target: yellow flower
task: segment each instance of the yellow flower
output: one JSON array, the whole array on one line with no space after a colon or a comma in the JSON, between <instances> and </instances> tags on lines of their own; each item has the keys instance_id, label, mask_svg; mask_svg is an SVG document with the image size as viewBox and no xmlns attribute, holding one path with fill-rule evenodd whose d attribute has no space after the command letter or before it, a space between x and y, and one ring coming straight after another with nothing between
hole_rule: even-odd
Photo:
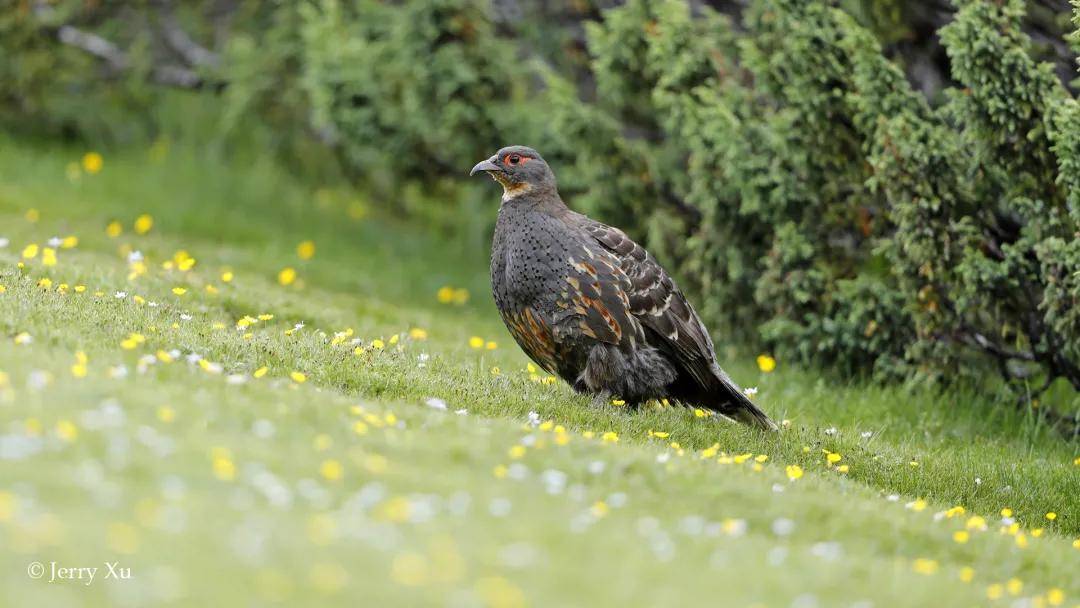
<instances>
[{"instance_id":1,"label":"yellow flower","mask_svg":"<svg viewBox=\"0 0 1080 608\"><path fill-rule=\"evenodd\" d=\"M462 288L458 288L453 290L453 294L452 299L453 303L457 305L462 305L466 303L469 299L469 293L467 289Z\"/></svg>"},{"instance_id":2,"label":"yellow flower","mask_svg":"<svg viewBox=\"0 0 1080 608\"><path fill-rule=\"evenodd\" d=\"M604 443L616 443L620 440L618 436L615 432L609 431L602 434L601 438Z\"/></svg>"},{"instance_id":3,"label":"yellow flower","mask_svg":"<svg viewBox=\"0 0 1080 608\"><path fill-rule=\"evenodd\" d=\"M986 592L987 598L991 600L996 600L1001 598L1004 593L1004 586L998 583L995 583L988 586Z\"/></svg>"},{"instance_id":4,"label":"yellow flower","mask_svg":"<svg viewBox=\"0 0 1080 608\"><path fill-rule=\"evenodd\" d=\"M84 154L81 160L81 163L83 170L90 174L96 174L101 171L103 164L103 156L97 152L92 151Z\"/></svg>"},{"instance_id":5,"label":"yellow flower","mask_svg":"<svg viewBox=\"0 0 1080 608\"><path fill-rule=\"evenodd\" d=\"M1014 577L1009 579L1006 583L1006 589L1010 595L1017 596L1022 592L1023 586L1023 582L1019 579Z\"/></svg>"},{"instance_id":6,"label":"yellow flower","mask_svg":"<svg viewBox=\"0 0 1080 608\"><path fill-rule=\"evenodd\" d=\"M123 225L118 221L114 220L109 223L106 227L106 233L109 238L118 238L123 232Z\"/></svg>"},{"instance_id":7,"label":"yellow flower","mask_svg":"<svg viewBox=\"0 0 1080 608\"><path fill-rule=\"evenodd\" d=\"M960 569L959 574L959 578L962 582L966 583L970 583L973 579L975 574L975 570L973 568L965 566Z\"/></svg>"},{"instance_id":8,"label":"yellow flower","mask_svg":"<svg viewBox=\"0 0 1080 608\"><path fill-rule=\"evenodd\" d=\"M22 259L32 259L37 256L40 247L36 244L29 244L23 249L22 254Z\"/></svg>"},{"instance_id":9,"label":"yellow flower","mask_svg":"<svg viewBox=\"0 0 1080 608\"><path fill-rule=\"evenodd\" d=\"M175 287L171 289L172 293L178 296L182 296L182 295L186 294L187 290L186 288L180 287Z\"/></svg>"},{"instance_id":10,"label":"yellow flower","mask_svg":"<svg viewBox=\"0 0 1080 608\"><path fill-rule=\"evenodd\" d=\"M315 255L316 247L313 241L309 240L305 240L298 244L296 251L298 257L302 260L309 260Z\"/></svg>"},{"instance_id":11,"label":"yellow flower","mask_svg":"<svg viewBox=\"0 0 1080 608\"><path fill-rule=\"evenodd\" d=\"M1001 517L1005 518L1009 518L1013 516L1013 510L1007 507L1003 508L1000 512Z\"/></svg>"},{"instance_id":12,"label":"yellow flower","mask_svg":"<svg viewBox=\"0 0 1080 608\"><path fill-rule=\"evenodd\" d=\"M826 459L829 464L833 464L841 460L842 456L837 453L833 453L829 452L826 456Z\"/></svg>"},{"instance_id":13,"label":"yellow flower","mask_svg":"<svg viewBox=\"0 0 1080 608\"><path fill-rule=\"evenodd\" d=\"M1045 518L1048 520L1052 521L1056 520L1057 516L1058 515L1054 512L1049 512L1045 514Z\"/></svg>"},{"instance_id":14,"label":"yellow flower","mask_svg":"<svg viewBox=\"0 0 1080 608\"><path fill-rule=\"evenodd\" d=\"M25 332L21 332L14 337L14 343L17 345L26 345L32 343L32 338L29 333Z\"/></svg>"},{"instance_id":15,"label":"yellow flower","mask_svg":"<svg viewBox=\"0 0 1080 608\"><path fill-rule=\"evenodd\" d=\"M329 459L322 462L320 466L320 474L329 481L336 481L341 479L343 475L343 465L338 461L333 459Z\"/></svg>"},{"instance_id":16,"label":"yellow flower","mask_svg":"<svg viewBox=\"0 0 1080 608\"><path fill-rule=\"evenodd\" d=\"M48 290L51 289L53 282L50 278L45 277L39 280L37 284L38 287Z\"/></svg>"},{"instance_id":17,"label":"yellow flower","mask_svg":"<svg viewBox=\"0 0 1080 608\"><path fill-rule=\"evenodd\" d=\"M307 376L303 373L298 371L294 371L290 373L290 378L295 382L299 384L306 382Z\"/></svg>"},{"instance_id":18,"label":"yellow flower","mask_svg":"<svg viewBox=\"0 0 1080 608\"><path fill-rule=\"evenodd\" d=\"M485 342L482 337L473 336L469 338L468 344L471 348L476 349L480 349L484 347Z\"/></svg>"},{"instance_id":19,"label":"yellow flower","mask_svg":"<svg viewBox=\"0 0 1080 608\"><path fill-rule=\"evenodd\" d=\"M497 349L497 343L494 341L487 341L484 347L488 350L493 350Z\"/></svg>"},{"instance_id":20,"label":"yellow flower","mask_svg":"<svg viewBox=\"0 0 1080 608\"><path fill-rule=\"evenodd\" d=\"M230 283L234 278L234 272L227 270L223 271L220 277L221 281L225 283Z\"/></svg>"},{"instance_id":21,"label":"yellow flower","mask_svg":"<svg viewBox=\"0 0 1080 608\"><path fill-rule=\"evenodd\" d=\"M1063 590L1059 588L1050 588L1046 593L1046 602L1051 606L1059 606L1063 604L1065 600L1065 594Z\"/></svg>"},{"instance_id":22,"label":"yellow flower","mask_svg":"<svg viewBox=\"0 0 1080 608\"><path fill-rule=\"evenodd\" d=\"M414 340L420 341L428 339L428 332L423 329L414 327L409 330L409 337Z\"/></svg>"},{"instance_id":23,"label":"yellow flower","mask_svg":"<svg viewBox=\"0 0 1080 608\"><path fill-rule=\"evenodd\" d=\"M785 472L788 478L793 481L798 479L802 477L804 473L802 467L796 464L795 464L785 466Z\"/></svg>"},{"instance_id":24,"label":"yellow flower","mask_svg":"<svg viewBox=\"0 0 1080 608\"><path fill-rule=\"evenodd\" d=\"M0 294L2 294L6 292L6 288L4 285L0 284Z\"/></svg>"},{"instance_id":25,"label":"yellow flower","mask_svg":"<svg viewBox=\"0 0 1080 608\"><path fill-rule=\"evenodd\" d=\"M56 426L56 432L58 437L67 442L72 442L78 437L78 429L75 424L69 420L63 419L58 422Z\"/></svg>"},{"instance_id":26,"label":"yellow flower","mask_svg":"<svg viewBox=\"0 0 1080 608\"><path fill-rule=\"evenodd\" d=\"M987 526L985 519L982 517L977 515L973 515L966 521L965 527L970 530L974 529L985 530Z\"/></svg>"},{"instance_id":27,"label":"yellow flower","mask_svg":"<svg viewBox=\"0 0 1080 608\"><path fill-rule=\"evenodd\" d=\"M380 339L376 339L371 342L371 347L377 350L385 349L385 344L383 340Z\"/></svg>"},{"instance_id":28,"label":"yellow flower","mask_svg":"<svg viewBox=\"0 0 1080 608\"><path fill-rule=\"evenodd\" d=\"M711 416L712 412L699 408L695 408L694 413L695 417L699 418L703 418Z\"/></svg>"},{"instance_id":29,"label":"yellow flower","mask_svg":"<svg viewBox=\"0 0 1080 608\"><path fill-rule=\"evenodd\" d=\"M175 410L171 407L167 405L161 405L157 410L157 416L160 421L164 423L171 423L175 418Z\"/></svg>"},{"instance_id":30,"label":"yellow flower","mask_svg":"<svg viewBox=\"0 0 1080 608\"><path fill-rule=\"evenodd\" d=\"M236 474L236 468L227 450L220 448L215 450L216 454L212 458L212 469L215 476L219 479L225 481L230 481L234 479Z\"/></svg>"},{"instance_id":31,"label":"yellow flower","mask_svg":"<svg viewBox=\"0 0 1080 608\"><path fill-rule=\"evenodd\" d=\"M600 518L606 516L610 511L610 507L603 501L597 501L591 506L590 511L594 517Z\"/></svg>"},{"instance_id":32,"label":"yellow flower","mask_svg":"<svg viewBox=\"0 0 1080 608\"><path fill-rule=\"evenodd\" d=\"M912 570L917 573L925 575L931 575L937 572L938 568L938 562L935 560L927 558L916 558L912 565Z\"/></svg>"},{"instance_id":33,"label":"yellow flower","mask_svg":"<svg viewBox=\"0 0 1080 608\"><path fill-rule=\"evenodd\" d=\"M44 266L51 267L57 264L56 250L49 247L47 247L42 249L42 263Z\"/></svg>"},{"instance_id":34,"label":"yellow flower","mask_svg":"<svg viewBox=\"0 0 1080 608\"><path fill-rule=\"evenodd\" d=\"M293 284L296 278L296 270L290 267L286 267L278 273L278 281L281 286L288 286Z\"/></svg>"},{"instance_id":35,"label":"yellow flower","mask_svg":"<svg viewBox=\"0 0 1080 608\"><path fill-rule=\"evenodd\" d=\"M436 296L439 303L446 304L453 302L454 298L454 288L449 286L442 286L437 292Z\"/></svg>"},{"instance_id":36,"label":"yellow flower","mask_svg":"<svg viewBox=\"0 0 1080 608\"><path fill-rule=\"evenodd\" d=\"M958 530L953 533L952 537L955 542L961 544L967 543L970 537L969 531L964 530Z\"/></svg>"},{"instance_id":37,"label":"yellow flower","mask_svg":"<svg viewBox=\"0 0 1080 608\"><path fill-rule=\"evenodd\" d=\"M655 431L649 430L648 433L649 437L654 437L662 439L668 438L671 434L669 432Z\"/></svg>"},{"instance_id":38,"label":"yellow flower","mask_svg":"<svg viewBox=\"0 0 1080 608\"><path fill-rule=\"evenodd\" d=\"M755 359L760 370L765 373L771 372L775 369L776 363L775 359L771 356L766 354L761 354Z\"/></svg>"},{"instance_id":39,"label":"yellow flower","mask_svg":"<svg viewBox=\"0 0 1080 608\"><path fill-rule=\"evenodd\" d=\"M62 240L61 244L61 248L66 249L70 249L74 248L78 245L79 241L78 237L73 235L69 235Z\"/></svg>"},{"instance_id":40,"label":"yellow flower","mask_svg":"<svg viewBox=\"0 0 1080 608\"><path fill-rule=\"evenodd\" d=\"M136 234L140 235L144 235L148 233L152 230L154 223L153 217L148 214L142 214L135 220L133 228Z\"/></svg>"},{"instance_id":41,"label":"yellow flower","mask_svg":"<svg viewBox=\"0 0 1080 608\"><path fill-rule=\"evenodd\" d=\"M508 452L508 456L512 459L519 459L525 456L526 450L525 446L521 445L515 445L510 448Z\"/></svg>"},{"instance_id":42,"label":"yellow flower","mask_svg":"<svg viewBox=\"0 0 1080 608\"><path fill-rule=\"evenodd\" d=\"M254 371L253 376L256 378L261 378L266 375L268 371L268 367L263 366Z\"/></svg>"},{"instance_id":43,"label":"yellow flower","mask_svg":"<svg viewBox=\"0 0 1080 608\"><path fill-rule=\"evenodd\" d=\"M498 479L503 479L507 476L508 472L508 468L504 465L499 464L493 468L493 476Z\"/></svg>"}]
</instances>

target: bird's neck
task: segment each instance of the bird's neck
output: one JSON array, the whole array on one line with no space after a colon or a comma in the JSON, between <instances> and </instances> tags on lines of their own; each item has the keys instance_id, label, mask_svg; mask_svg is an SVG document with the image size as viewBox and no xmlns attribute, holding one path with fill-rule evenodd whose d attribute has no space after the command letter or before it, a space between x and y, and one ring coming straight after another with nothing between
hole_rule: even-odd
<instances>
[{"instance_id":1,"label":"bird's neck","mask_svg":"<svg viewBox=\"0 0 1080 608\"><path fill-rule=\"evenodd\" d=\"M568 209L555 188L530 184L515 184L504 188L504 192L501 202L501 207L513 210L533 210L557 213Z\"/></svg>"}]
</instances>

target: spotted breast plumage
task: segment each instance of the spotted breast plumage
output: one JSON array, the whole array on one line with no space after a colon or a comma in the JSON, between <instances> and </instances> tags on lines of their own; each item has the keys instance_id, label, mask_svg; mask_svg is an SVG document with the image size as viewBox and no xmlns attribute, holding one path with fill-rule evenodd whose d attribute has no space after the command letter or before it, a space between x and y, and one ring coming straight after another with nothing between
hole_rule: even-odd
<instances>
[{"instance_id":1,"label":"spotted breast plumage","mask_svg":"<svg viewBox=\"0 0 1080 608\"><path fill-rule=\"evenodd\" d=\"M512 145L473 167L472 174L484 171L504 187L492 246L491 281L496 305L511 334L527 355L545 370L562 378L580 392L592 394L598 403L616 397L635 404L654 398L668 398L714 411L736 420L771 430L777 427L718 366L711 337L688 301L657 261L622 231L570 210L559 196L554 173L535 149Z\"/></svg>"}]
</instances>

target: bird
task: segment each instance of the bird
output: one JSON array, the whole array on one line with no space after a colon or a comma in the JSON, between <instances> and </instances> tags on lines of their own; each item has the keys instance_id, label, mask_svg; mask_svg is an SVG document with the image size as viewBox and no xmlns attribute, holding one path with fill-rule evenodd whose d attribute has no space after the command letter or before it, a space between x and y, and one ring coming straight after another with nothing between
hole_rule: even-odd
<instances>
[{"instance_id":1,"label":"bird","mask_svg":"<svg viewBox=\"0 0 1080 608\"><path fill-rule=\"evenodd\" d=\"M673 279L648 251L618 229L571 210L559 195L555 173L535 149L513 144L474 165L469 176L484 172L503 187L492 243L490 272L493 296L502 320L519 346L540 367L571 385L576 392L592 396L593 404L606 404L615 398L632 405L669 398L686 405L701 408L754 427L775 431L778 427L719 366L709 331Z\"/></svg>"}]
</instances>

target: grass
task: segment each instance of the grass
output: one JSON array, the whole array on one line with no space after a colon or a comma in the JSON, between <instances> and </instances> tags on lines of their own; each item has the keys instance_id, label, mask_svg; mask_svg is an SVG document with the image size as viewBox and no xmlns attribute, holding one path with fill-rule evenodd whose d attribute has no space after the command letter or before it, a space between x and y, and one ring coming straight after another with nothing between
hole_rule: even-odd
<instances>
[{"instance_id":1,"label":"grass","mask_svg":"<svg viewBox=\"0 0 1080 608\"><path fill-rule=\"evenodd\" d=\"M726 605L974 605L1026 598L1052 606L1080 601L1080 473L1076 450L1028 415L979 395L841 383L783 365L762 374L750 356L724 348L723 364L775 417L791 421L784 433L767 436L680 408L596 409L564 386L533 375L494 313L486 291L486 263L474 243L439 240L412 226L362 213L379 205L346 191L311 192L265 160L238 161L193 148L134 150L107 155L100 173L65 177L83 151L0 140L0 271L0 542L0 601L10 605L262 605L266 604L643 605L714 602ZM95 579L48 582L52 565L99 568ZM41 252L50 236L79 238L46 267ZM435 295L446 284L469 291L468 303L442 304ZM189 271L162 268L180 249L197 259ZM130 569L130 580L105 580L106 560ZM148 271L131 280L130 252L142 253ZM133 222L144 213L155 219L148 234L133 234ZM313 259L299 260L295 246L306 239L317 245ZM295 267L298 280L283 287L277 273ZM26 574L34 561L47 568L40 581ZM1001 509L1013 510L1014 529L1002 524ZM114 219L125 231L113 239L105 230ZM34 259L20 260L30 243L40 246ZM238 320L273 315L238 330ZM473 335L498 347L471 348Z\"/></svg>"}]
</instances>

